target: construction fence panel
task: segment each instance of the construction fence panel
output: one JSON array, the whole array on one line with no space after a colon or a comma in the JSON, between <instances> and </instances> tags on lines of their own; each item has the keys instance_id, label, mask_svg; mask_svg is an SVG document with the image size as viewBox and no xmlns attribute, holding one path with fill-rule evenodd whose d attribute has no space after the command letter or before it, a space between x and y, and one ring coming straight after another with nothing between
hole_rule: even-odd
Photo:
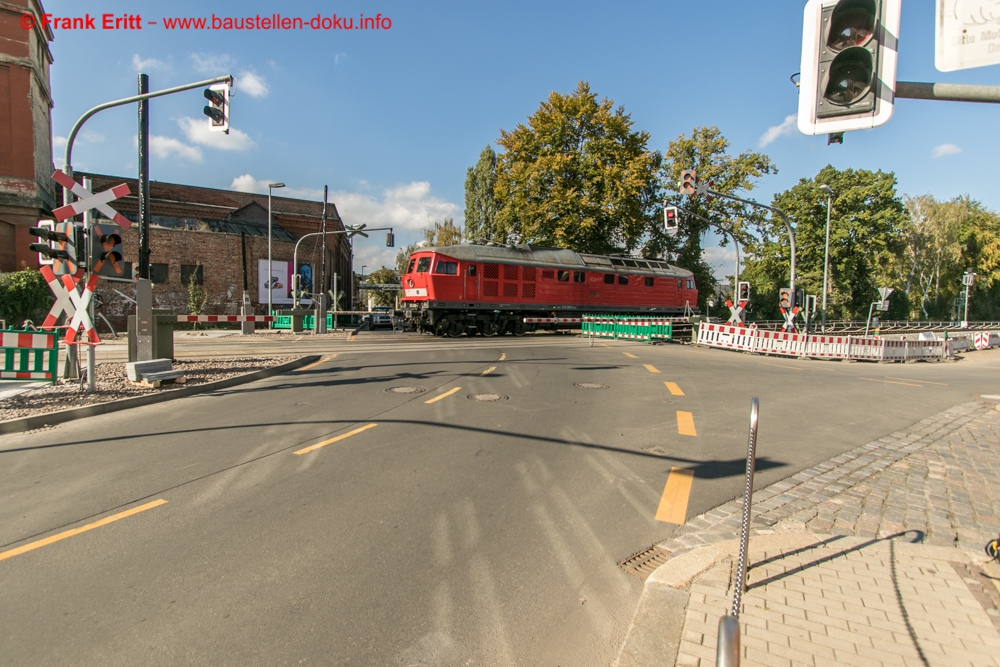
<instances>
[{"instance_id":1,"label":"construction fence panel","mask_svg":"<svg viewBox=\"0 0 1000 667\"><path fill-rule=\"evenodd\" d=\"M57 382L58 351L58 332L6 330L0 333L0 379L12 379Z\"/></svg>"}]
</instances>

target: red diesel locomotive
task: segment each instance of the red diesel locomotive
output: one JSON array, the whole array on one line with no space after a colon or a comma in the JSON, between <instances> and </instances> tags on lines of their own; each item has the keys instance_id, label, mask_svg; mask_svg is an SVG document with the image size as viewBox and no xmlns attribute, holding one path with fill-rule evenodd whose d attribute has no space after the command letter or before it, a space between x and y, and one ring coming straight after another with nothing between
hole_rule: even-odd
<instances>
[{"instance_id":1,"label":"red diesel locomotive","mask_svg":"<svg viewBox=\"0 0 1000 667\"><path fill-rule=\"evenodd\" d=\"M514 246L461 244L450 246L421 248L412 253L406 272L401 278L403 294L396 321L408 329L455 337L467 333L491 336L507 334L521 335L536 328L552 328L523 322L525 318L573 318L588 314L624 314L679 315L697 311L697 292L692 273L661 260L594 255L567 250L525 245Z\"/></svg>"}]
</instances>

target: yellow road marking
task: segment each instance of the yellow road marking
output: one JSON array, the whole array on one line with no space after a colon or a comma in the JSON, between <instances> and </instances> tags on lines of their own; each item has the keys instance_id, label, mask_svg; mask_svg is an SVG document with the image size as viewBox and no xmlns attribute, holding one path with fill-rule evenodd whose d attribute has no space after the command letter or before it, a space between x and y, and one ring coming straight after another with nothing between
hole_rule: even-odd
<instances>
[{"instance_id":1,"label":"yellow road marking","mask_svg":"<svg viewBox=\"0 0 1000 667\"><path fill-rule=\"evenodd\" d=\"M505 353L502 353L498 360L499 361L504 361L506 357Z\"/></svg>"},{"instance_id":2,"label":"yellow road marking","mask_svg":"<svg viewBox=\"0 0 1000 667\"><path fill-rule=\"evenodd\" d=\"M355 335L351 335L349 339L349 342L353 342L354 341L356 337Z\"/></svg>"},{"instance_id":3,"label":"yellow road marking","mask_svg":"<svg viewBox=\"0 0 1000 667\"><path fill-rule=\"evenodd\" d=\"M896 380L900 380L917 383L925 384L929 384L943 386L949 386L948 384L944 383L925 381L927 380L920 380L907 378L903 378L891 376L884 376L888 379Z\"/></svg>"},{"instance_id":4,"label":"yellow road marking","mask_svg":"<svg viewBox=\"0 0 1000 667\"><path fill-rule=\"evenodd\" d=\"M4 560L48 545L108 524L166 503L165 499L160 499L116 514L87 525L62 532L40 540L0 553L0 560Z\"/></svg>"},{"instance_id":5,"label":"yellow road marking","mask_svg":"<svg viewBox=\"0 0 1000 667\"><path fill-rule=\"evenodd\" d=\"M922 387L922 384L917 384L902 382L896 382L888 380L883 380L868 378L859 378L858 379L862 380L878 382L897 385L917 387Z\"/></svg>"},{"instance_id":6,"label":"yellow road marking","mask_svg":"<svg viewBox=\"0 0 1000 667\"><path fill-rule=\"evenodd\" d=\"M678 411L676 413L677 418L678 430L679 435L697 436L695 427L692 412Z\"/></svg>"},{"instance_id":7,"label":"yellow road marking","mask_svg":"<svg viewBox=\"0 0 1000 667\"><path fill-rule=\"evenodd\" d=\"M661 498L655 519L659 521L677 524L684 524L686 520L687 507L694 474L693 470L672 467Z\"/></svg>"},{"instance_id":8,"label":"yellow road marking","mask_svg":"<svg viewBox=\"0 0 1000 667\"><path fill-rule=\"evenodd\" d=\"M335 353L333 354L321 359L318 361L299 368L299 371L307 370L316 366L327 362L331 360L338 355Z\"/></svg>"},{"instance_id":9,"label":"yellow road marking","mask_svg":"<svg viewBox=\"0 0 1000 667\"><path fill-rule=\"evenodd\" d=\"M678 396L684 396L684 393L679 387L676 383L670 382L665 381L664 384L668 389L671 395Z\"/></svg>"},{"instance_id":10,"label":"yellow road marking","mask_svg":"<svg viewBox=\"0 0 1000 667\"><path fill-rule=\"evenodd\" d=\"M761 362L761 365L765 365L782 368L799 371L804 371L804 368L797 368L781 364L774 364L765 362Z\"/></svg>"},{"instance_id":11,"label":"yellow road marking","mask_svg":"<svg viewBox=\"0 0 1000 667\"><path fill-rule=\"evenodd\" d=\"M637 356L627 352L623 352L624 355L633 359L638 359L638 357Z\"/></svg>"},{"instance_id":12,"label":"yellow road marking","mask_svg":"<svg viewBox=\"0 0 1000 667\"><path fill-rule=\"evenodd\" d=\"M658 374L661 372L653 366L649 364L643 364L646 369L650 372L653 373Z\"/></svg>"},{"instance_id":13,"label":"yellow road marking","mask_svg":"<svg viewBox=\"0 0 1000 667\"><path fill-rule=\"evenodd\" d=\"M496 366L491 366L482 373L484 376L488 374L494 370L496 370Z\"/></svg>"},{"instance_id":14,"label":"yellow road marking","mask_svg":"<svg viewBox=\"0 0 1000 667\"><path fill-rule=\"evenodd\" d=\"M600 346L608 347L612 347L610 345L603 343L599 343Z\"/></svg>"},{"instance_id":15,"label":"yellow road marking","mask_svg":"<svg viewBox=\"0 0 1000 667\"><path fill-rule=\"evenodd\" d=\"M453 394L461 389L461 387L456 387L446 392L424 402L427 404L431 404Z\"/></svg>"},{"instance_id":16,"label":"yellow road marking","mask_svg":"<svg viewBox=\"0 0 1000 667\"><path fill-rule=\"evenodd\" d=\"M304 454L328 445L342 440L377 426L377 423L371 423L344 434L299 450L295 451L294 454L299 455Z\"/></svg>"}]
</instances>

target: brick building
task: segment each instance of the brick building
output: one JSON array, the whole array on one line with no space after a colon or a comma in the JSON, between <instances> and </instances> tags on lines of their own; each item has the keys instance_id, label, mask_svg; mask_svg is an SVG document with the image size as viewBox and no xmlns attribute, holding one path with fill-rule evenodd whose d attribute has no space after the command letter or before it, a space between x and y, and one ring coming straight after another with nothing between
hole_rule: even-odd
<instances>
[{"instance_id":1,"label":"brick building","mask_svg":"<svg viewBox=\"0 0 1000 667\"><path fill-rule=\"evenodd\" d=\"M198 187L152 181L150 185L150 275L153 285L154 307L171 309L181 314L191 311L188 284L193 276L207 298L203 314L238 314L244 288L249 292L257 313L264 314L268 302L259 300L258 260L267 260L267 195ZM306 234L321 231L323 202L273 196L272 201L272 263L292 262L296 241ZM351 249L345 234L327 236L326 247L327 290L333 285L332 275L337 274L338 290L350 295ZM91 178L93 191L103 191L123 182L128 184L133 194L114 201L112 206L135 224L138 219L137 180L76 171L77 180ZM134 310L130 304L113 293L113 288L130 295L132 290L102 279L99 290L105 301L103 312L117 328L124 325L124 318ZM298 255L299 265L308 264L319 282L324 248L322 237L316 236L300 241ZM138 224L122 234L125 262L136 261L138 254ZM327 231L343 231L344 227L335 205L329 202L327 209ZM345 296L340 307L349 307L349 296ZM291 307L275 302L275 309Z\"/></svg>"},{"instance_id":2,"label":"brick building","mask_svg":"<svg viewBox=\"0 0 1000 667\"><path fill-rule=\"evenodd\" d=\"M26 266L37 267L37 255L28 251L28 245L35 240L27 231L55 205L55 183L49 178L53 172L51 140L51 109L53 104L48 70L53 60L48 44L54 38L50 28L40 28L43 9L39 0L1 0L0 5L0 272L16 271ZM21 18L26 14L35 16L35 26L29 30L22 27Z\"/></svg>"}]
</instances>

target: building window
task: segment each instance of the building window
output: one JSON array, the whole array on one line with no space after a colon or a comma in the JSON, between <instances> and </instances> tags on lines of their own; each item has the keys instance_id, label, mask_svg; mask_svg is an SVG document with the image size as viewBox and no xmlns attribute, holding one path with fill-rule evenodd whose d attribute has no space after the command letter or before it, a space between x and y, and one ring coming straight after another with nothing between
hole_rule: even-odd
<instances>
[{"instance_id":1,"label":"building window","mask_svg":"<svg viewBox=\"0 0 1000 667\"><path fill-rule=\"evenodd\" d=\"M618 284L621 285L628 285L628 276L623 275L619 275L618 278Z\"/></svg>"},{"instance_id":2,"label":"building window","mask_svg":"<svg viewBox=\"0 0 1000 667\"><path fill-rule=\"evenodd\" d=\"M653 287L654 285L654 278L650 277L645 277L645 286L648 287Z\"/></svg>"},{"instance_id":3,"label":"building window","mask_svg":"<svg viewBox=\"0 0 1000 667\"><path fill-rule=\"evenodd\" d=\"M186 286L191 284L192 278L195 285L203 285L203 266L199 264L200 265L181 265L181 283Z\"/></svg>"},{"instance_id":4,"label":"building window","mask_svg":"<svg viewBox=\"0 0 1000 667\"><path fill-rule=\"evenodd\" d=\"M166 284L169 279L169 264L157 264L155 263L150 265L150 279L153 284Z\"/></svg>"},{"instance_id":5,"label":"building window","mask_svg":"<svg viewBox=\"0 0 1000 667\"><path fill-rule=\"evenodd\" d=\"M436 268L436 274L457 275L457 262L443 261L438 261Z\"/></svg>"},{"instance_id":6,"label":"building window","mask_svg":"<svg viewBox=\"0 0 1000 667\"><path fill-rule=\"evenodd\" d=\"M604 283L607 284L614 284L615 282L615 275L613 274L605 274L604 277Z\"/></svg>"},{"instance_id":7,"label":"building window","mask_svg":"<svg viewBox=\"0 0 1000 667\"><path fill-rule=\"evenodd\" d=\"M584 283L586 280L585 273L581 271L575 271L574 274L574 282L579 283Z\"/></svg>"}]
</instances>

